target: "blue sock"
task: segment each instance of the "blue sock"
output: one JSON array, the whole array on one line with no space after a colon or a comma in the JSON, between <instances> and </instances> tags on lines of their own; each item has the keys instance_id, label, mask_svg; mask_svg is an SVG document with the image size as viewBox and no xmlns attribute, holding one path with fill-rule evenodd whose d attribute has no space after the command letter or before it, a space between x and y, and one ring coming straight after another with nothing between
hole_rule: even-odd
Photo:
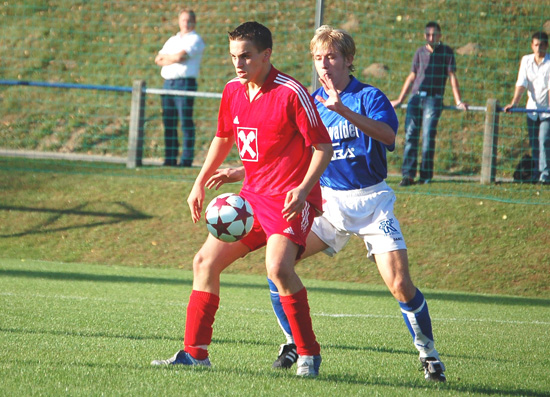
<instances>
[{"instance_id":1,"label":"blue sock","mask_svg":"<svg viewBox=\"0 0 550 397\"><path fill-rule=\"evenodd\" d=\"M439 358L438 354L434 346L434 340L432 330L431 320L428 309L427 303L421 291L417 289L414 298L407 303L399 302L404 320L413 338L414 344L419 351L421 357L434 357Z\"/></svg>"},{"instance_id":2,"label":"blue sock","mask_svg":"<svg viewBox=\"0 0 550 397\"><path fill-rule=\"evenodd\" d=\"M273 309L277 318L279 325L284 333L288 343L294 343L290 326L286 315L281 304L279 295L278 290L275 284L268 278L267 280L269 285L270 291L270 295Z\"/></svg>"}]
</instances>

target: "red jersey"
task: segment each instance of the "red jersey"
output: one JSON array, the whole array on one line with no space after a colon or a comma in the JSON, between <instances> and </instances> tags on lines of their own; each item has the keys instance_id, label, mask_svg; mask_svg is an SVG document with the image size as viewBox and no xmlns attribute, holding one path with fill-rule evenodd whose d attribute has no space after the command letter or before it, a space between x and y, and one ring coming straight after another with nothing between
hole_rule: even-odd
<instances>
[{"instance_id":1,"label":"red jersey","mask_svg":"<svg viewBox=\"0 0 550 397\"><path fill-rule=\"evenodd\" d=\"M273 66L259 93L254 100L250 103L245 85L241 84L237 78L228 82L223 91L218 120L217 137L228 137L234 135L240 157L245 168L246 174L242 189L257 194L271 196L286 194L289 190L298 186L303 180L310 164L313 152L311 145L321 143L332 143L327 131L321 120L312 97L300 83L291 77L280 72ZM318 182L306 199L320 211L322 208L320 186Z\"/></svg>"}]
</instances>

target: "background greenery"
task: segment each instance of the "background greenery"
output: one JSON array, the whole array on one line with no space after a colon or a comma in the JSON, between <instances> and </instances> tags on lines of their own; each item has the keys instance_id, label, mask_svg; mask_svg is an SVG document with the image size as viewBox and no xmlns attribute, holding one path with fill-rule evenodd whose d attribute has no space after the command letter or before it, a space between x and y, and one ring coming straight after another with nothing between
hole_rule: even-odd
<instances>
[{"instance_id":1,"label":"background greenery","mask_svg":"<svg viewBox=\"0 0 550 397\"><path fill-rule=\"evenodd\" d=\"M222 307L216 320L212 371L150 368L149 360L171 356L181 345L184 305L191 288L191 259L207 234L204 224L192 225L185 200L197 171L142 167L132 171L114 164L0 158L0 342L4 348L0 365L0 395L149 395L153 394L294 395L330 394L353 395L548 395L548 336L550 287L549 188L503 182L489 186L478 185L483 113L445 112L440 124L436 157L437 183L405 189L397 187L403 132L400 128L396 152L389 155L391 184L399 197L395 208L408 244L413 279L429 299L438 346L448 367L447 385L426 384L417 370L417 358L395 303L381 281L374 264L366 260L364 246L355 238L335 259L320 255L301 262L298 269L310 292L313 320L324 351L321 377L312 382L268 370L280 339L268 301L262 251L235 263L223 276ZM475 51L456 55L464 100L482 107L489 97L506 104L511 98L521 55L528 53L532 31L546 29L550 2L447 0L407 2L396 0L326 1L325 22L351 31L358 44L356 76L397 97L416 48L423 44L422 28L429 19L441 23L445 42L457 50L471 43ZM0 79L131 86L135 79L147 80L147 87L161 87L162 81L152 59L167 38L176 32L177 2L89 0L25 0L0 2L1 50ZM0 148L121 156L125 156L131 97L125 93L0 86ZM208 43L199 84L202 91L219 92L234 72L228 56L226 32L245 20L255 19L269 26L275 35L274 64L309 86L312 80L308 46L314 27L314 1L299 3L288 1L204 1L187 2L198 12L198 31ZM501 115L497 178L509 178L520 156L528 150L523 115ZM218 100L198 99L195 109L199 140L196 166L200 164L216 125ZM163 148L159 97L147 95L146 157L161 160ZM363 73L372 63L383 63L384 76ZM238 191L239 185L230 185L222 191ZM449 88L444 102L452 105ZM402 124L405 112L397 111Z\"/></svg>"},{"instance_id":2,"label":"background greenery","mask_svg":"<svg viewBox=\"0 0 550 397\"><path fill-rule=\"evenodd\" d=\"M458 74L464 99L472 105L484 106L489 98L495 98L505 105L512 98L520 57L530 51L530 35L537 30L550 30L550 19L545 11L550 5L550 0L522 2L512 0L500 1L447 0L411 2L396 0L347 1L326 0L324 22L351 31L359 49L355 60L356 76L380 88L391 98L396 98L409 71L414 52L423 42L423 27L428 20L437 20L443 28L443 40L457 51ZM67 0L23 0L18 2L7 1L0 4L0 21L4 35L0 47L4 55L0 68L0 79L112 85L130 87L135 79L144 79L149 87L162 87L162 80L153 58L166 39L177 31L177 13L182 4L175 2L90 0L86 2ZM108 92L13 86L0 86L0 148L121 156L126 153L130 94ZM288 0L268 1L248 1L246 8L238 1L206 1L185 3L196 10L198 17L197 31L203 36L207 44L199 81L200 91L219 92L234 73L227 51L227 32L245 20L257 20L267 25L273 32L275 42L273 60L275 65L308 86L312 84L312 67L308 51L308 44L314 29L315 1L296 3ZM446 111L440 123L436 156L436 173L441 177L479 175L480 167L484 113ZM497 178L510 178L518 161L528 149L523 114L501 115ZM215 99L197 99L195 115L198 134L196 165L200 165L215 129L219 101ZM147 95L145 157L160 160L163 154L163 136L158 95ZM391 172L398 173L401 161L403 135L402 128L398 135L397 150L389 158ZM374 64L382 64L382 75L366 73L365 69ZM447 89L445 104L454 105L451 90ZM403 125L404 110L397 112Z\"/></svg>"},{"instance_id":3,"label":"background greenery","mask_svg":"<svg viewBox=\"0 0 550 397\"><path fill-rule=\"evenodd\" d=\"M0 257L147 267L169 267L190 270L193 256L208 235L204 223L192 224L186 200L198 169L179 170L151 167L128 170L122 167L88 173L85 163L80 169L77 162L70 173L65 172L66 163L0 158L0 213L3 220L0 224ZM413 279L418 286L437 289L550 298L550 258L549 209L548 205L513 204L483 198L433 196L427 186L414 186L412 190L397 187L398 178L389 179L389 184L396 189L398 199L394 209L404 232L409 251ZM307 278L381 284L381 279L374 264L365 258L365 249L359 239L353 239L348 246L333 259L321 254L303 261L299 266L299 274ZM235 263L227 272L265 275L263 249ZM528 185L529 194L548 200L549 191ZM526 196L525 187L510 185L511 194ZM470 189L469 184L453 183L452 190ZM222 191L239 192L240 185L227 185ZM207 201L219 192L207 191ZM452 182L442 182L436 184L447 185Z\"/></svg>"}]
</instances>

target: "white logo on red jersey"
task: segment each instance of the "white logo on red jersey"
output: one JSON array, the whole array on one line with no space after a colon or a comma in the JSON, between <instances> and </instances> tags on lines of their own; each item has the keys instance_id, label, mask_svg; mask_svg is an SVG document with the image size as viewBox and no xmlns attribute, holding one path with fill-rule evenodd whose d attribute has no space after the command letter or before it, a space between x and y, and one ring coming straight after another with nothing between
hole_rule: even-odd
<instances>
[{"instance_id":1,"label":"white logo on red jersey","mask_svg":"<svg viewBox=\"0 0 550 397\"><path fill-rule=\"evenodd\" d=\"M233 124L239 124L238 116L236 116L233 121Z\"/></svg>"},{"instance_id":2,"label":"white logo on red jersey","mask_svg":"<svg viewBox=\"0 0 550 397\"><path fill-rule=\"evenodd\" d=\"M239 151L240 156L243 161L258 161L257 128L249 128L239 127L237 130L238 141L237 143Z\"/></svg>"},{"instance_id":3,"label":"white logo on red jersey","mask_svg":"<svg viewBox=\"0 0 550 397\"><path fill-rule=\"evenodd\" d=\"M295 234L291 226L290 226L284 230L283 233L286 233L291 235L295 235Z\"/></svg>"}]
</instances>

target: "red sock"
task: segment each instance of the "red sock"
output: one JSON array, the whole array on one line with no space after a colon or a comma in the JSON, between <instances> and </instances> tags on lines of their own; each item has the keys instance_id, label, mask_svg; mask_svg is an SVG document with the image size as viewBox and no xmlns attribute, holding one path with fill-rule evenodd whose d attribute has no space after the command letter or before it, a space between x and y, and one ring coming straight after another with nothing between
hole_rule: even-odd
<instances>
[{"instance_id":1,"label":"red sock","mask_svg":"<svg viewBox=\"0 0 550 397\"><path fill-rule=\"evenodd\" d=\"M208 357L208 352L206 348L198 346L206 346L211 343L213 328L212 328L215 318L215 314L219 306L219 296L206 292L193 290L190 296L189 303L187 308L186 323L184 339L184 350L196 359L203 360Z\"/></svg>"},{"instance_id":2,"label":"red sock","mask_svg":"<svg viewBox=\"0 0 550 397\"><path fill-rule=\"evenodd\" d=\"M317 341L312 326L306 288L305 287L301 290L293 295L284 296L280 296L280 300L284 311L288 319L294 340L297 347L297 351L299 355L320 355L320 346Z\"/></svg>"}]
</instances>

